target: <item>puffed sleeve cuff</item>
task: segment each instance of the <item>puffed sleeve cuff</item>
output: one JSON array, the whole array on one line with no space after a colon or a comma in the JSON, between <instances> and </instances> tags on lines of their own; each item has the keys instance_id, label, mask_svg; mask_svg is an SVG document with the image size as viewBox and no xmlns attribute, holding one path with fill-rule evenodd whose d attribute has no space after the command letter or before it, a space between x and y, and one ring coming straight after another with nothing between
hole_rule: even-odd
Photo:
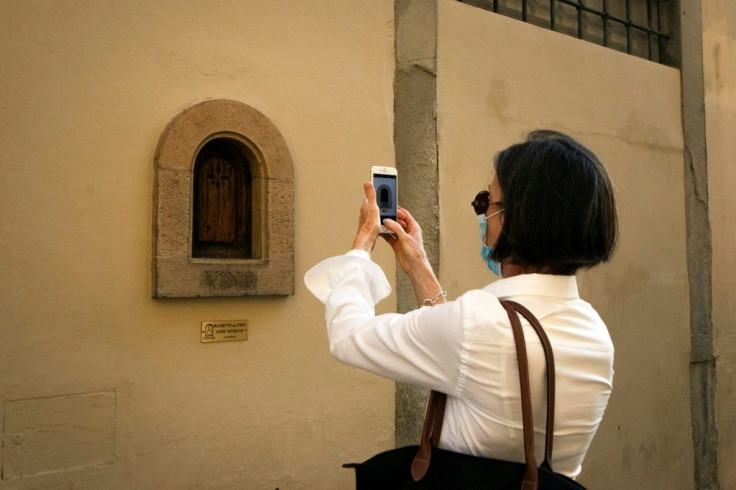
<instances>
[{"instance_id":1,"label":"puffed sleeve cuff","mask_svg":"<svg viewBox=\"0 0 736 490\"><path fill-rule=\"evenodd\" d=\"M305 274L304 279L305 284L311 293L322 303L326 303L333 290L349 272L358 270L362 272L369 289L374 305L391 294L391 287L381 268L370 259L370 254L363 250L352 250L345 255L328 258L313 267Z\"/></svg>"}]
</instances>

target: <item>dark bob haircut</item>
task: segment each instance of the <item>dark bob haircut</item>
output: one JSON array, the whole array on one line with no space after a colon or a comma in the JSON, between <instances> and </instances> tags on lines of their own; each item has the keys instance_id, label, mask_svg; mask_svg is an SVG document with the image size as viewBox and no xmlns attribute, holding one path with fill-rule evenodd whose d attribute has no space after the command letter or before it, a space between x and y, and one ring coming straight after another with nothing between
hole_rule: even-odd
<instances>
[{"instance_id":1,"label":"dark bob haircut","mask_svg":"<svg viewBox=\"0 0 736 490\"><path fill-rule=\"evenodd\" d=\"M498 261L509 258L518 265L546 268L553 274L572 275L580 268L588 268L610 259L617 241L617 219L612 184L604 167L593 153L571 137L555 131L541 130L530 133L525 142L514 145L500 152L495 159L496 178L503 192L504 216L502 230L491 257Z\"/></svg>"}]
</instances>

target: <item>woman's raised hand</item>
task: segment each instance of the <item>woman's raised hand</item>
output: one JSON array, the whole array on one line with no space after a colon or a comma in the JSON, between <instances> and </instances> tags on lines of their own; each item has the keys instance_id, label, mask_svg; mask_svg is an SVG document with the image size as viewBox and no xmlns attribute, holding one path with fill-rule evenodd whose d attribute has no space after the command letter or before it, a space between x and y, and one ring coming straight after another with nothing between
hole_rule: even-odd
<instances>
[{"instance_id":1,"label":"woman's raised hand","mask_svg":"<svg viewBox=\"0 0 736 490\"><path fill-rule=\"evenodd\" d=\"M375 190L370 182L363 183L365 198L360 209L358 230L353 243L353 249L361 249L370 253L374 248L376 240L380 233L380 218L379 209L376 202Z\"/></svg>"},{"instance_id":2,"label":"woman's raised hand","mask_svg":"<svg viewBox=\"0 0 736 490\"><path fill-rule=\"evenodd\" d=\"M383 224L392 233L382 235L392 248L402 270L410 276L419 271L432 270L423 246L422 230L419 224L406 209L398 206L397 220L385 219ZM364 189L365 197L360 209L358 229L353 244L353 249L361 249L370 253L373 249L381 230L379 209L376 202L375 191L371 182L364 182Z\"/></svg>"},{"instance_id":3,"label":"woman's raised hand","mask_svg":"<svg viewBox=\"0 0 736 490\"><path fill-rule=\"evenodd\" d=\"M384 226L392 232L392 235L383 235L383 237L389 244L392 248L396 256L398 262L403 271L411 276L413 271L419 268L426 268L429 263L427 256L423 247L423 241L421 227L406 209L398 207L397 221L389 219L384 219Z\"/></svg>"},{"instance_id":4,"label":"woman's raised hand","mask_svg":"<svg viewBox=\"0 0 736 490\"><path fill-rule=\"evenodd\" d=\"M406 209L398 207L396 220L384 219L384 226L392 233L382 235L392 248L400 267L410 277L418 304L423 304L424 298L434 298L442 290L432 268L424 249L421 227ZM365 198L360 209L358 230L353 245L353 249L361 249L370 253L373 249L381 230L380 219L380 214L376 201L375 191L371 182L364 182L364 189ZM444 303L445 297L440 297L433 303Z\"/></svg>"}]
</instances>

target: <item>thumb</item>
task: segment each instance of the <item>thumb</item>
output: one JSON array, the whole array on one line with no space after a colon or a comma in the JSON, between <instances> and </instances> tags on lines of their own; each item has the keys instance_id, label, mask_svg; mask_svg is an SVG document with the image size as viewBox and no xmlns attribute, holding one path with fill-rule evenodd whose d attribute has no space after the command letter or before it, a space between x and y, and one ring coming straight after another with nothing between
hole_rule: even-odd
<instances>
[{"instance_id":1,"label":"thumb","mask_svg":"<svg viewBox=\"0 0 736 490\"><path fill-rule=\"evenodd\" d=\"M363 183L365 197L369 200L375 200L375 190L371 182L367 181Z\"/></svg>"},{"instance_id":2,"label":"thumb","mask_svg":"<svg viewBox=\"0 0 736 490\"><path fill-rule=\"evenodd\" d=\"M397 236L397 239L405 234L404 230L399 223L391 219L387 218L383 220L383 224L386 228Z\"/></svg>"}]
</instances>

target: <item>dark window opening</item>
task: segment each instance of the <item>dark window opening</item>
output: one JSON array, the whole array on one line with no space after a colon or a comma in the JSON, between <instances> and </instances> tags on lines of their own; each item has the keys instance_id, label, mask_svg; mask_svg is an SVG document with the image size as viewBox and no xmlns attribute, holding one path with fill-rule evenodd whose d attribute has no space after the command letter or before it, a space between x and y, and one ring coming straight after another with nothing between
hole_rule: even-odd
<instances>
[{"instance_id":1,"label":"dark window opening","mask_svg":"<svg viewBox=\"0 0 736 490\"><path fill-rule=\"evenodd\" d=\"M253 202L251 163L245 145L231 138L217 138L205 144L198 153L194 169L194 188L192 250L192 258L231 258L236 259L253 258Z\"/></svg>"}]
</instances>

